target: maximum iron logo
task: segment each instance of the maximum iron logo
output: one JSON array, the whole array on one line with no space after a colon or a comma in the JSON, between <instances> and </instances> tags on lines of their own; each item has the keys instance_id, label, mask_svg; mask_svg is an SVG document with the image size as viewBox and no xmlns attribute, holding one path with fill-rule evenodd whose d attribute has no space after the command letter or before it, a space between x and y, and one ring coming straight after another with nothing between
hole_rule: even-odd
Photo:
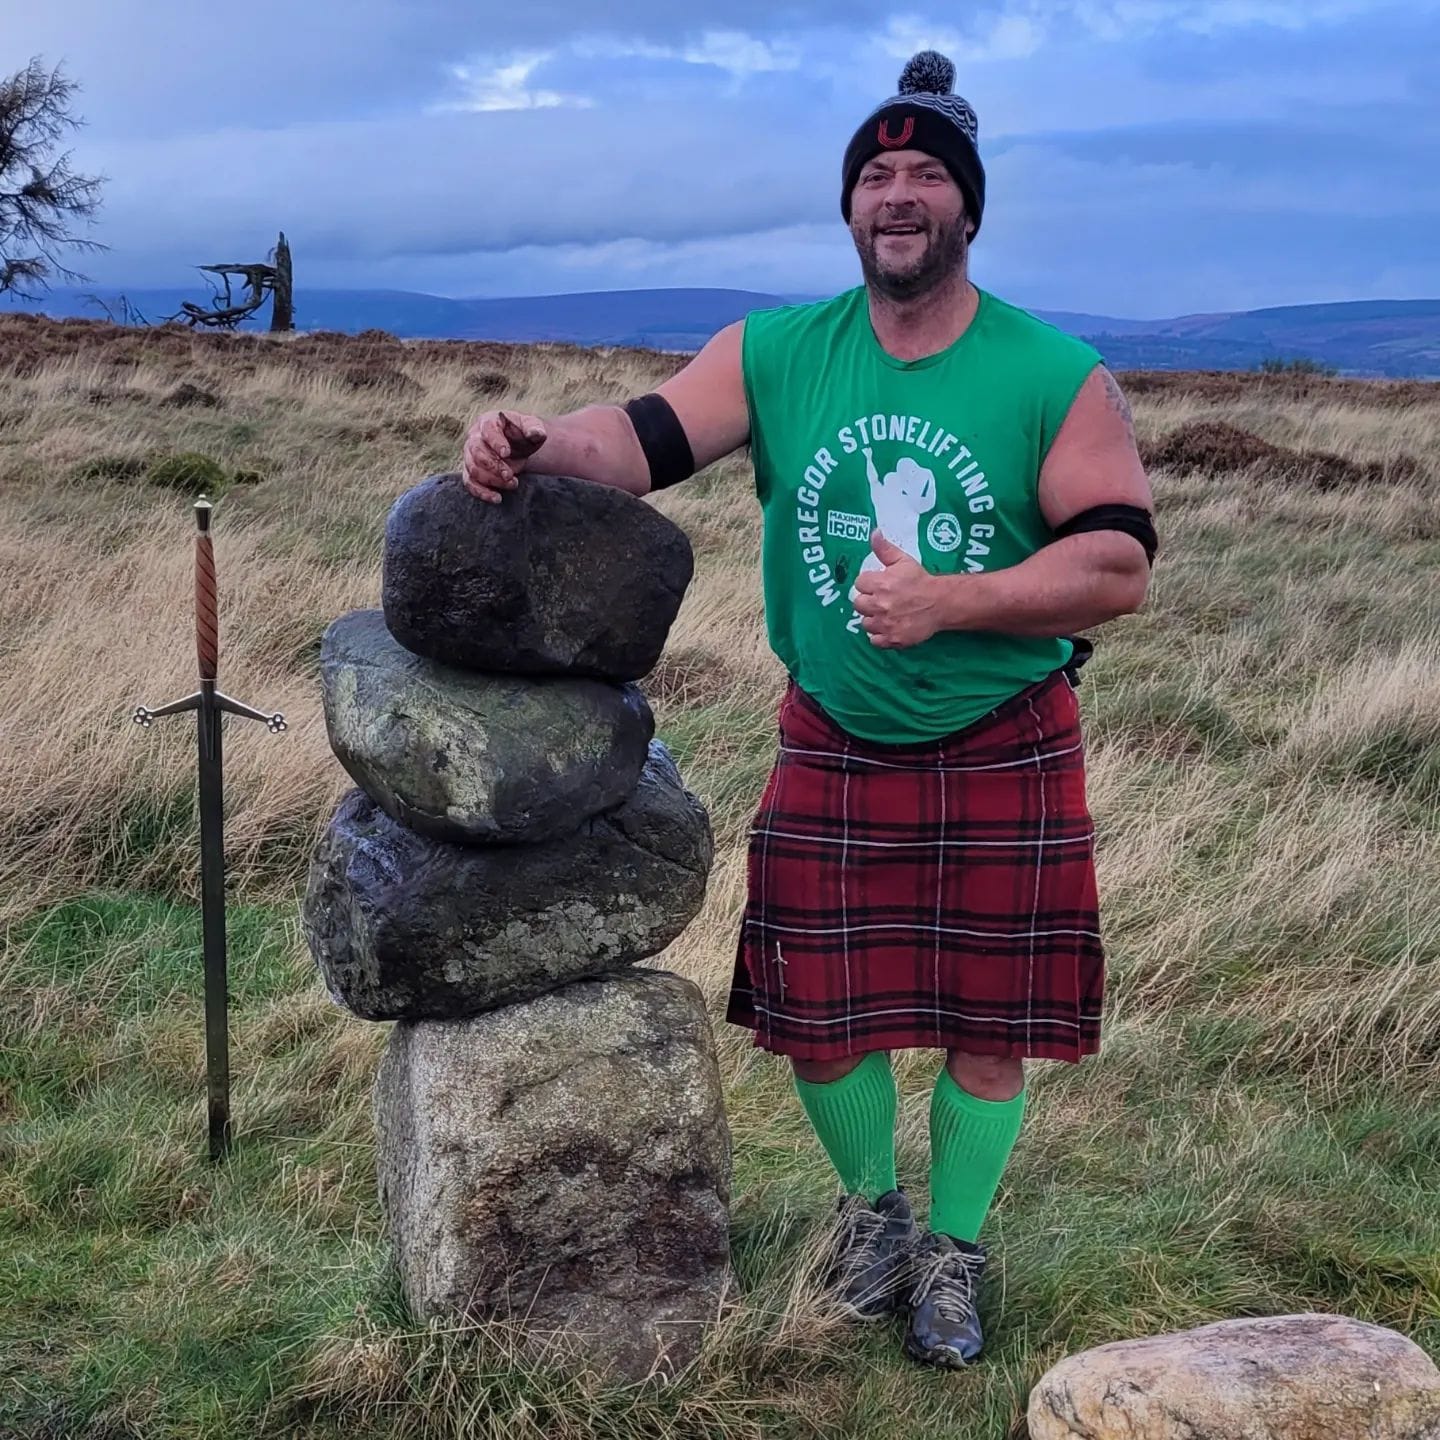
<instances>
[{"instance_id":1,"label":"maximum iron logo","mask_svg":"<svg viewBox=\"0 0 1440 1440\"><path fill-rule=\"evenodd\" d=\"M834 538L869 542L872 523L870 517L838 510L830 510L827 519L827 536Z\"/></svg>"}]
</instances>

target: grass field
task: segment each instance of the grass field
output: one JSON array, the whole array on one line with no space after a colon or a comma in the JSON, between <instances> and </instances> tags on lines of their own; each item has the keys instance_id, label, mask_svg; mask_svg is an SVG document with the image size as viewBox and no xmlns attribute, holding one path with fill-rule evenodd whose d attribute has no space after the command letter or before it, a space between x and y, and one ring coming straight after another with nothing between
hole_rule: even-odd
<instances>
[{"instance_id":1,"label":"grass field","mask_svg":"<svg viewBox=\"0 0 1440 1440\"><path fill-rule=\"evenodd\" d=\"M464 423L496 399L544 414L649 388L678 362L669 356L326 338L189 338L9 319L0 323L0 1260L0 1436L39 1440L210 1440L214 1437L891 1437L1018 1440L1028 1388L1061 1355L1093 1343L1235 1316L1324 1308L1395 1326L1440 1357L1440 418L1440 386L1136 376L1130 387L1147 450L1201 422L1224 422L1292 452L1330 451L1353 467L1193 468L1175 443L1154 479L1164 546L1146 611L1103 628L1082 686L1110 973L1105 1053L1077 1068L1033 1065L1030 1115L992 1218L987 1359L961 1375L920 1371L899 1357L896 1330L855 1332L815 1318L814 1246L836 1192L782 1067L718 1019L732 961L744 833L771 757L780 674L763 641L748 461L738 455L656 502L692 535L699 569L660 667L644 684L687 780L711 808L719 849L705 912L660 963L695 978L713 1005L734 1138L737 1293L692 1374L645 1394L513 1366L503 1329L456 1334L411 1323L389 1267L375 1189L368 1088L387 1027L354 1020L327 1000L299 936L296 907L309 849L349 781L327 748L316 673L319 634L342 611L378 604L381 526L393 498L432 471L454 468ZM235 1152L220 1168L205 1162L193 720L181 716L140 731L129 715L193 688L190 497L150 481L157 457L207 455L231 478L215 516L224 689L292 723L282 737L242 724L226 733ZM902 1182L924 1197L928 1095L937 1052L903 1058Z\"/></svg>"}]
</instances>

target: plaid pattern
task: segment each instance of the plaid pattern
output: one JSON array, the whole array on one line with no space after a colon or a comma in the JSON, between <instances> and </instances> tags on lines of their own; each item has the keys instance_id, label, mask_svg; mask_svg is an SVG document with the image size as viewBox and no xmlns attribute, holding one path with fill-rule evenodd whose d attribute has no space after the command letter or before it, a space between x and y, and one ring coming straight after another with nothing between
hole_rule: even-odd
<instances>
[{"instance_id":1,"label":"plaid pattern","mask_svg":"<svg viewBox=\"0 0 1440 1440\"><path fill-rule=\"evenodd\" d=\"M1003 1056L1077 1061L1099 1049L1104 972L1078 705L1072 680L1059 671L958 733L925 745L874 745L849 736L792 682L779 709L780 752L750 833L748 892L727 1019L755 1031L756 1045L801 1059L826 1060L877 1049L936 1047Z\"/></svg>"}]
</instances>

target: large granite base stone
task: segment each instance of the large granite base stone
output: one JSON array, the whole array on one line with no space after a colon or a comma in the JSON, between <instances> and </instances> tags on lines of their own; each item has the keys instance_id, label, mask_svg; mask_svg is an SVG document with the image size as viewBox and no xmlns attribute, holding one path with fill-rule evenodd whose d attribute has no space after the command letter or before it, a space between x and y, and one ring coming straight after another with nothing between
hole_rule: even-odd
<instances>
[{"instance_id":1,"label":"large granite base stone","mask_svg":"<svg viewBox=\"0 0 1440 1440\"><path fill-rule=\"evenodd\" d=\"M693 1359L728 1286L731 1149L710 1022L697 986L666 971L638 970L619 977L576 983L526 1003L464 1021L404 1023L394 1027L376 1079L375 1110L380 1195L407 1301L416 1316L511 1321L522 1345L536 1356L630 1380L673 1373Z\"/></svg>"}]
</instances>

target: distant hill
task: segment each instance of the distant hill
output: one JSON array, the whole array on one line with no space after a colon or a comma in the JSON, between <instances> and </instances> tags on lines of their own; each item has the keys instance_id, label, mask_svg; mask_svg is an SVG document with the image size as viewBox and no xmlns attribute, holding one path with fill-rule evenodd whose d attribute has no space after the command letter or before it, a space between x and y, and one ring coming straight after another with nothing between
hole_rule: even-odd
<instances>
[{"instance_id":1,"label":"distant hill","mask_svg":"<svg viewBox=\"0 0 1440 1440\"><path fill-rule=\"evenodd\" d=\"M1389 300L1329 303L1141 320L1065 311L1035 312L1057 327L1092 341L1116 370L1251 370L1267 359L1308 358L1355 376L1440 378L1440 300ZM695 351L716 331L751 310L821 298L730 289L672 288L607 291L492 299L456 299L405 291L363 290L308 290L297 293L296 314L299 328L353 333L377 328L403 338L494 340L524 343L556 341L587 345L622 345L674 351ZM203 290L107 289L97 291L57 290L37 305L0 298L0 308L29 309L57 316L105 317L100 300L118 315L120 294L151 323L177 311L183 299L203 299Z\"/></svg>"},{"instance_id":2,"label":"distant hill","mask_svg":"<svg viewBox=\"0 0 1440 1440\"><path fill-rule=\"evenodd\" d=\"M1440 378L1440 300L1345 302L1270 308L1226 314L1195 315L1150 322L1101 322L1084 332L1116 369L1252 369L1268 358L1308 357L1353 375Z\"/></svg>"},{"instance_id":3,"label":"distant hill","mask_svg":"<svg viewBox=\"0 0 1440 1440\"><path fill-rule=\"evenodd\" d=\"M313 290L297 292L295 306L297 328L358 333L366 329L380 329L402 338L493 340L524 343L559 341L585 345L625 345L668 350L697 350L717 331L749 311L789 303L789 297L742 290L687 288L590 292L515 298L454 299L407 291L355 290ZM119 317L121 290L56 290L42 303L15 306L61 317L106 318L99 299ZM182 299L205 301L205 290L135 289L123 291L125 299L151 323L178 312ZM268 328L268 317L244 328Z\"/></svg>"}]
</instances>

